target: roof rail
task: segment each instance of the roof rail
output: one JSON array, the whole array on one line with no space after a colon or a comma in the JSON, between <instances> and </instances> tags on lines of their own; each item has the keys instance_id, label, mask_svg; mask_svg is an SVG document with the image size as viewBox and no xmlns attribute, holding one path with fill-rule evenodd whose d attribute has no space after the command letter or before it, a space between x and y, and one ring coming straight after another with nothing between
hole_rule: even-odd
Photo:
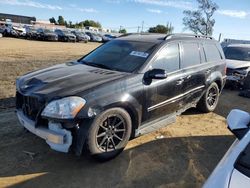
<instances>
[{"instance_id":1,"label":"roof rail","mask_svg":"<svg viewBox=\"0 0 250 188\"><path fill-rule=\"evenodd\" d=\"M139 35L143 36L148 35L164 35L160 33L154 33L144 32L140 32L138 33L128 33L120 35L119 37L122 37L134 35Z\"/></svg>"},{"instance_id":2,"label":"roof rail","mask_svg":"<svg viewBox=\"0 0 250 188\"><path fill-rule=\"evenodd\" d=\"M210 36L202 35L193 34L181 33L176 33L172 34L168 34L165 38L165 40L177 37L187 37L202 38L207 39L214 40L214 38Z\"/></svg>"}]
</instances>

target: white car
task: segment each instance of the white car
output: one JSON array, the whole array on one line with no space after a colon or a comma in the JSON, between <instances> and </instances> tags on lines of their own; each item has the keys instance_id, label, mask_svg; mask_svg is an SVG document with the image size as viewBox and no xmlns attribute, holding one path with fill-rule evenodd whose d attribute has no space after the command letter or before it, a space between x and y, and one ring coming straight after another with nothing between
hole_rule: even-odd
<instances>
[{"instance_id":1,"label":"white car","mask_svg":"<svg viewBox=\"0 0 250 188\"><path fill-rule=\"evenodd\" d=\"M250 44L232 44L223 48L224 53L227 60L227 79L228 83L237 83L241 85L242 87L244 84L245 78L247 77L250 72Z\"/></svg>"},{"instance_id":2,"label":"white car","mask_svg":"<svg viewBox=\"0 0 250 188\"><path fill-rule=\"evenodd\" d=\"M237 138L225 155L214 170L208 179L203 186L203 188L250 188L250 114L246 112L239 110L232 110L227 118L228 127L230 130Z\"/></svg>"},{"instance_id":3,"label":"white car","mask_svg":"<svg viewBox=\"0 0 250 188\"><path fill-rule=\"evenodd\" d=\"M13 30L15 30L18 34L19 37L25 37L26 35L26 29L22 27L19 27L13 26Z\"/></svg>"}]
</instances>

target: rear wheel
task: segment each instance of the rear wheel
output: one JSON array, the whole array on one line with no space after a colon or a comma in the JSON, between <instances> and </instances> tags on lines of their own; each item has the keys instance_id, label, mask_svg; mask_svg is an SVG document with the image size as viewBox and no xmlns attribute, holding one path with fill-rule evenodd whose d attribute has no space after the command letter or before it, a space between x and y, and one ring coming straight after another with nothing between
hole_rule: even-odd
<instances>
[{"instance_id":1,"label":"rear wheel","mask_svg":"<svg viewBox=\"0 0 250 188\"><path fill-rule=\"evenodd\" d=\"M219 98L220 93L218 85L214 82L208 87L208 89L207 90L197 105L197 108L201 111L206 113L214 111L217 106Z\"/></svg>"},{"instance_id":2,"label":"rear wheel","mask_svg":"<svg viewBox=\"0 0 250 188\"><path fill-rule=\"evenodd\" d=\"M132 125L130 116L124 109L120 108L114 108L107 110L102 113L98 116L96 118L91 126L88 136L87 141L87 148L91 156L101 161L106 161L111 159L115 157L121 153L127 144L129 140L131 133Z\"/></svg>"}]
</instances>

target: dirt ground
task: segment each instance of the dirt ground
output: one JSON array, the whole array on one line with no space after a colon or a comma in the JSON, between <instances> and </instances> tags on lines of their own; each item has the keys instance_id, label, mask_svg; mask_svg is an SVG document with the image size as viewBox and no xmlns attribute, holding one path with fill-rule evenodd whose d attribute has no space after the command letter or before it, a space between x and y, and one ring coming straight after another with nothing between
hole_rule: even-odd
<instances>
[{"instance_id":1,"label":"dirt ground","mask_svg":"<svg viewBox=\"0 0 250 188\"><path fill-rule=\"evenodd\" d=\"M49 66L55 64L79 58L100 44L94 43L63 43L28 41L17 39L0 38L0 147L0 187L113 187L201 187L202 185L226 151L235 139L226 127L225 118L232 108L238 108L250 111L250 99L239 97L237 91L224 90L221 96L219 105L215 113L201 114L194 109L189 110L181 116L177 118L177 122L158 131L140 137L130 141L124 152L114 160L104 163L98 163L84 156L80 158L70 154L69 155L52 151L43 140L29 133L26 133L19 124L15 115L14 110L15 78L29 71ZM26 151L34 153L34 156L28 155Z\"/></svg>"}]
</instances>

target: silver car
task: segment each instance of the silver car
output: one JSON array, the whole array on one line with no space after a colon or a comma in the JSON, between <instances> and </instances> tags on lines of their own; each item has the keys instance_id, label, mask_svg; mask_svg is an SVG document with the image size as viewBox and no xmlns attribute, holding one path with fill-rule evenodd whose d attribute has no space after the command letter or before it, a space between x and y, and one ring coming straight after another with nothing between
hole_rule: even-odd
<instances>
[{"instance_id":1,"label":"silver car","mask_svg":"<svg viewBox=\"0 0 250 188\"><path fill-rule=\"evenodd\" d=\"M227 118L228 128L237 138L210 176L203 186L203 188L250 188L250 113L239 110L232 110Z\"/></svg>"}]
</instances>

